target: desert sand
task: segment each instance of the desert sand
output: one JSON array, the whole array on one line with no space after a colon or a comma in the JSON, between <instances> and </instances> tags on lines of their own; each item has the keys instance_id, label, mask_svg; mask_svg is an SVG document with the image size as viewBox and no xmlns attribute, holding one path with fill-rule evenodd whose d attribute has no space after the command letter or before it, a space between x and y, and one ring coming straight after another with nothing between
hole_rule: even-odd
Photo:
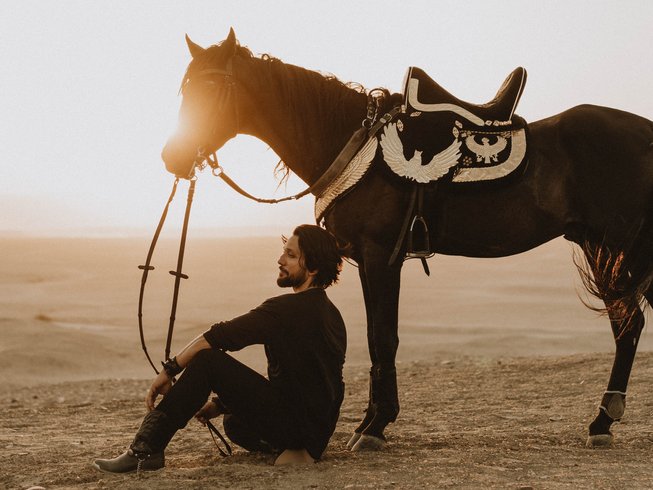
<instances>
[{"instance_id":1,"label":"desert sand","mask_svg":"<svg viewBox=\"0 0 653 490\"><path fill-rule=\"evenodd\" d=\"M430 260L431 277L426 277L417 261L406 262L402 282L398 368L401 412L397 421L387 428L388 448L378 453L350 453L344 447L366 404L368 363L362 296L355 267L347 264L340 283L328 291L331 298L339 306L347 323L349 342L345 372L347 390L339 424L322 461L308 468L277 468L267 456L249 454L237 448L233 457L221 459L205 429L193 421L175 437L166 454L166 469L139 477L103 475L89 465L94 458L116 455L125 448L145 413L142 397L153 373L141 350L136 317L140 272L149 238L50 238L0 237L0 351L4 375L0 391L0 488L345 488L649 488L653 484L650 463L653 454L652 407L653 354L650 332L645 329L628 390L628 404L623 422L614 426L615 444L610 450L585 449L586 427L594 417L611 368L613 347L608 321L585 307L578 296L585 297L571 259L572 247L561 238L515 258L485 260L437 256ZM213 323L240 314L275 294L276 261L281 245L278 238L200 238L190 235L184 270L191 278L182 285L172 352ZM145 333L148 349L157 363L163 357L173 280L167 271L176 267L176 239L164 239L155 255L145 298ZM235 355L261 372L264 368L263 349L254 346Z\"/></svg>"}]
</instances>

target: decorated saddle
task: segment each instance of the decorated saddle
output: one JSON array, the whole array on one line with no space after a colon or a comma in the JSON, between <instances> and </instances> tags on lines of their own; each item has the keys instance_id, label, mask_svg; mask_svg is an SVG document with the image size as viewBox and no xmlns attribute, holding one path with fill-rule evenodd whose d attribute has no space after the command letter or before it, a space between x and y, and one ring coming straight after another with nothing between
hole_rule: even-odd
<instances>
[{"instance_id":1,"label":"decorated saddle","mask_svg":"<svg viewBox=\"0 0 653 490\"><path fill-rule=\"evenodd\" d=\"M465 183L489 181L503 178L513 173L525 163L527 142L525 121L514 113L526 81L526 70L520 66L508 76L494 98L488 103L479 105L462 101L448 92L417 67L409 67L404 83L404 96L401 108L384 117L340 174L316 200L315 212L318 222L333 201L360 181L379 152L390 170L400 177L419 184L425 184L444 179L453 183Z\"/></svg>"},{"instance_id":2,"label":"decorated saddle","mask_svg":"<svg viewBox=\"0 0 653 490\"><path fill-rule=\"evenodd\" d=\"M449 93L434 81L421 69L412 66L408 71L404 86L404 110L379 133L379 143L385 161L391 170L398 175L419 183L433 182L449 174L452 182L475 182L499 179L513 172L524 162L526 153L526 122L514 113L526 80L526 71L519 67L509 75L493 100L485 104L477 105L462 101Z\"/></svg>"}]
</instances>

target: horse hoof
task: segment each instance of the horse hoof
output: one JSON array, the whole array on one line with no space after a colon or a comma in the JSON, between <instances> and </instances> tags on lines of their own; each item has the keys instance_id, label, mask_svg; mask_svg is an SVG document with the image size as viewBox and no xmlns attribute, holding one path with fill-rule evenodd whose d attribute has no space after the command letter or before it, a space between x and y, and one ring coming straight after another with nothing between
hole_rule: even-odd
<instances>
[{"instance_id":1,"label":"horse hoof","mask_svg":"<svg viewBox=\"0 0 653 490\"><path fill-rule=\"evenodd\" d=\"M362 451L377 451L383 449L387 444L385 440L381 438L373 436L363 434L359 436L359 437L356 443L352 446L351 451L355 452Z\"/></svg>"},{"instance_id":2,"label":"horse hoof","mask_svg":"<svg viewBox=\"0 0 653 490\"><path fill-rule=\"evenodd\" d=\"M613 441L613 434L599 434L597 435L590 435L587 440L586 445L589 448L608 448L612 445Z\"/></svg>"},{"instance_id":3,"label":"horse hoof","mask_svg":"<svg viewBox=\"0 0 653 490\"><path fill-rule=\"evenodd\" d=\"M361 437L362 434L358 432L354 432L350 439L349 440L346 445L347 449L351 450Z\"/></svg>"}]
</instances>

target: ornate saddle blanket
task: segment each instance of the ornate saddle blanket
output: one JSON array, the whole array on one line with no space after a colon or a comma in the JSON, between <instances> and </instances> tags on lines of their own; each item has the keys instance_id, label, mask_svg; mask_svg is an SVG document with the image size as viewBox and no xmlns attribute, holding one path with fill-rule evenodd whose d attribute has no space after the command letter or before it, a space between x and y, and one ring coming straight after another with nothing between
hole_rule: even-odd
<instances>
[{"instance_id":1,"label":"ornate saddle blanket","mask_svg":"<svg viewBox=\"0 0 653 490\"><path fill-rule=\"evenodd\" d=\"M527 143L526 122L514 112L525 85L526 71L519 67L509 75L492 101L482 105L476 105L459 100L441 87L419 68L411 67L407 73L404 85L404 102L399 112L370 137L341 173L315 201L315 215L318 222L335 199L349 190L364 176L378 152L394 174L411 181L424 184L445 178L454 183L467 183L497 180L508 176L525 163Z\"/></svg>"},{"instance_id":2,"label":"ornate saddle blanket","mask_svg":"<svg viewBox=\"0 0 653 490\"><path fill-rule=\"evenodd\" d=\"M441 87L419 68L411 67L408 71L404 87L404 110L379 133L379 144L385 161L391 170L398 175L419 183L433 182L449 174L453 183L476 182L500 179L515 171L526 159L526 122L513 113L523 90L526 74L523 68L516 69L506 80L494 99L486 104L476 105L459 100Z\"/></svg>"}]
</instances>

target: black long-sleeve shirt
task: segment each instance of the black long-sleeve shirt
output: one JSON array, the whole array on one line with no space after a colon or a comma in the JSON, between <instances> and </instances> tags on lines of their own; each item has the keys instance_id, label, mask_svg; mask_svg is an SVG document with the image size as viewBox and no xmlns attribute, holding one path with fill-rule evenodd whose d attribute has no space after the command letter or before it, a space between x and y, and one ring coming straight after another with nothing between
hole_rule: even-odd
<instances>
[{"instance_id":1,"label":"black long-sleeve shirt","mask_svg":"<svg viewBox=\"0 0 653 490\"><path fill-rule=\"evenodd\" d=\"M246 314L229 321L215 324L203 335L212 347L230 351L239 350L249 345L263 344L268 362L268 377L273 386L277 387L289 403L308 452L315 460L320 457L334 431L344 394L344 385L342 373L346 349L346 330L342 316L326 295L325 289L312 288L298 293L287 294L266 300L263 304Z\"/></svg>"}]
</instances>

